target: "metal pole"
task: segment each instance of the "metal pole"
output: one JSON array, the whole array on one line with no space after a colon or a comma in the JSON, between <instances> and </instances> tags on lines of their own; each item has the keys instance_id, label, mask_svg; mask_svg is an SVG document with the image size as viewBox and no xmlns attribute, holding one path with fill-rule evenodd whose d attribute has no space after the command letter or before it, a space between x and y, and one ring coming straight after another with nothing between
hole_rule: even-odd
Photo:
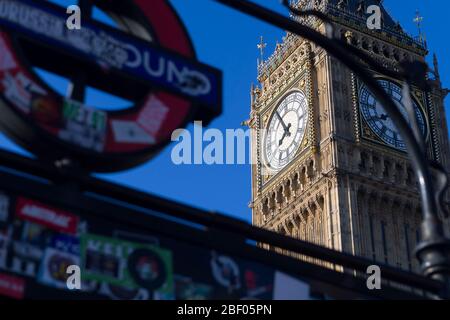
<instances>
[{"instance_id":1,"label":"metal pole","mask_svg":"<svg viewBox=\"0 0 450 320\"><path fill-rule=\"evenodd\" d=\"M399 130L407 146L411 161L416 173L420 192L423 216L421 227L422 240L417 247L416 254L422 264L422 270L425 276L450 284L450 264L449 260L450 242L445 236L442 224L437 214L438 208L435 198L433 183L428 165L428 161L421 151L420 144L416 140L411 129L392 100L371 75L366 71L364 66L350 54L336 41L331 40L313 29L298 23L282 15L251 2L240 0L214 0L227 6L283 29L314 42L332 54L363 80L381 103ZM450 296L448 287L443 296Z\"/></svg>"}]
</instances>

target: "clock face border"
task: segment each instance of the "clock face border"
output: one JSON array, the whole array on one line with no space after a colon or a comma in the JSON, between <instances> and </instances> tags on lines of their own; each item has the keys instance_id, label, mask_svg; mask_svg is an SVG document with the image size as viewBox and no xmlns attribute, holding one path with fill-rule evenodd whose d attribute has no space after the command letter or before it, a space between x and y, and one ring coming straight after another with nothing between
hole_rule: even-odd
<instances>
[{"instance_id":1,"label":"clock face border","mask_svg":"<svg viewBox=\"0 0 450 320\"><path fill-rule=\"evenodd\" d=\"M260 146L261 158L263 166L266 170L270 171L271 175L276 175L288 166L296 158L300 151L304 149L305 145L305 139L306 139L309 127L310 116L309 114L310 102L306 93L301 88L292 88L284 93L272 106L272 107L266 111L267 119L263 125L263 133ZM303 128L299 138L298 143L291 152L291 155L287 155L286 163L277 167L273 167L271 163L267 158L267 136L270 134L269 129L276 116L276 113L282 106L286 99L295 94L300 94L304 102L304 110L302 120L303 125L301 127L299 121L296 133L299 128ZM288 110L282 117L286 116L289 112ZM302 108L301 104L298 109ZM290 112L296 112L291 110Z\"/></svg>"},{"instance_id":2,"label":"clock face border","mask_svg":"<svg viewBox=\"0 0 450 320\"><path fill-rule=\"evenodd\" d=\"M359 128L359 135L358 139L361 138L367 141L389 148L398 152L405 153L407 152L406 148L399 148L392 145L383 140L371 127L365 118L360 103L360 98L361 91L365 84L362 80L357 79L353 88L356 103L354 105L358 119L356 124ZM425 132L424 133L425 142L428 146L430 133L430 123L427 111L427 102L425 98L426 93L419 90L414 87L412 89L412 98L419 110L423 119ZM398 80L385 76L375 76L376 81L384 80L385 81L391 82L400 87L402 86L402 83ZM420 92L421 98L414 92Z\"/></svg>"}]
</instances>

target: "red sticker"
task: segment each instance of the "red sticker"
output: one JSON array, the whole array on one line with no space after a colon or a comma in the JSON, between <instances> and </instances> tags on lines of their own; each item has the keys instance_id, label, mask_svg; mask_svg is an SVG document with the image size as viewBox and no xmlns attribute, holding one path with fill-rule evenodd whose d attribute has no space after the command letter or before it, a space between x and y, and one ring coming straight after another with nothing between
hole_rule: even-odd
<instances>
[{"instance_id":1,"label":"red sticker","mask_svg":"<svg viewBox=\"0 0 450 320\"><path fill-rule=\"evenodd\" d=\"M73 235L76 234L79 218L75 215L49 206L35 201L20 197L17 201L16 212L19 217L26 220L40 224L57 231Z\"/></svg>"},{"instance_id":2,"label":"red sticker","mask_svg":"<svg viewBox=\"0 0 450 320\"><path fill-rule=\"evenodd\" d=\"M24 298L25 286L25 280L21 278L5 274L0 274L0 295L7 296L16 299L22 299Z\"/></svg>"}]
</instances>

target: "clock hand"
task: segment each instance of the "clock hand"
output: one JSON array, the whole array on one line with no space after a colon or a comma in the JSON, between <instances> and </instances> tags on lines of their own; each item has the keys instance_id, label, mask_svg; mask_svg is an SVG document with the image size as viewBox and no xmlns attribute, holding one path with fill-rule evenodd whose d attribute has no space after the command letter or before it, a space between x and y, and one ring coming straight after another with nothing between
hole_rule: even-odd
<instances>
[{"instance_id":1,"label":"clock hand","mask_svg":"<svg viewBox=\"0 0 450 320\"><path fill-rule=\"evenodd\" d=\"M283 126L285 134L286 133L289 137L290 135L290 134L289 130L291 126L290 122L286 127L286 125L282 118L278 112L279 111L275 111L276 115L280 121L282 126Z\"/></svg>"},{"instance_id":2,"label":"clock hand","mask_svg":"<svg viewBox=\"0 0 450 320\"><path fill-rule=\"evenodd\" d=\"M286 136L289 137L291 136L291 132L290 134L289 130L291 126L290 122L287 127L288 131L287 132L285 131L282 136L280 140L279 141L279 146L281 146L284 140L284 139Z\"/></svg>"},{"instance_id":3,"label":"clock hand","mask_svg":"<svg viewBox=\"0 0 450 320\"><path fill-rule=\"evenodd\" d=\"M285 131L282 136L280 140L279 141L279 146L281 146L283 142L283 141L287 134L286 135L286 131Z\"/></svg>"}]
</instances>

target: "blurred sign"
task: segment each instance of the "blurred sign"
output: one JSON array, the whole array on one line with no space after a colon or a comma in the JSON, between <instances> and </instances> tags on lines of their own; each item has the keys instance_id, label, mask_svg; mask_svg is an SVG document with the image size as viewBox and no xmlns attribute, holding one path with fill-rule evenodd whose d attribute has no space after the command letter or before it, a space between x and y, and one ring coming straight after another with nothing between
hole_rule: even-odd
<instances>
[{"instance_id":1,"label":"blurred sign","mask_svg":"<svg viewBox=\"0 0 450 320\"><path fill-rule=\"evenodd\" d=\"M32 1L0 0L0 24L13 30L15 34L30 36L48 46L54 46L68 50L72 54L102 65L106 68L113 68L130 76L139 78L143 81L186 96L200 104L212 106L220 105L220 71L199 63L180 54L166 50L147 42L114 29L103 28L88 22L84 22L81 30L69 30L66 26L67 15L63 12L53 10L49 7Z\"/></svg>"},{"instance_id":2,"label":"blurred sign","mask_svg":"<svg viewBox=\"0 0 450 320\"><path fill-rule=\"evenodd\" d=\"M0 125L16 141L38 155L55 160L69 156L88 170L113 171L129 168L148 160L169 141L174 130L184 126L194 117L207 122L221 114L221 96L222 76L220 71L197 61L188 34L170 4L164 0L143 1L139 0L123 0L124 6L104 4L108 10L140 26L129 34L85 17L80 30L69 30L65 24L67 15L64 9L46 1L10 0L0 0L0 110L2 114ZM55 92L37 76L32 67L36 65L68 78L78 85L103 88L111 94L131 100L132 106L119 112L102 110L84 104L81 97L64 97ZM83 78L85 83L80 85L74 77Z\"/></svg>"}]
</instances>

